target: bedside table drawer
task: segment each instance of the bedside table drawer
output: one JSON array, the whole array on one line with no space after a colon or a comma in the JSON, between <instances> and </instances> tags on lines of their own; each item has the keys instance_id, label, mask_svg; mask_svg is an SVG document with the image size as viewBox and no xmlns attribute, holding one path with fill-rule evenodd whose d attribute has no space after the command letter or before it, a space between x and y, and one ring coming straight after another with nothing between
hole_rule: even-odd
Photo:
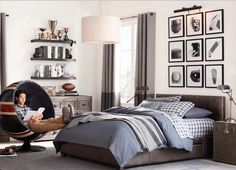
<instances>
[{"instance_id":1,"label":"bedside table drawer","mask_svg":"<svg viewBox=\"0 0 236 170\"><path fill-rule=\"evenodd\" d=\"M78 103L78 110L88 110L89 112L90 108L90 101L88 100L79 100Z\"/></svg>"},{"instance_id":2,"label":"bedside table drawer","mask_svg":"<svg viewBox=\"0 0 236 170\"><path fill-rule=\"evenodd\" d=\"M53 105L55 112L61 112L62 106L62 101L56 100L52 100Z\"/></svg>"},{"instance_id":3,"label":"bedside table drawer","mask_svg":"<svg viewBox=\"0 0 236 170\"><path fill-rule=\"evenodd\" d=\"M220 122L214 122L214 133L213 131L214 139L214 151L213 156L214 160L218 161L232 164L236 164L236 146L235 148L236 142L236 123Z\"/></svg>"}]
</instances>

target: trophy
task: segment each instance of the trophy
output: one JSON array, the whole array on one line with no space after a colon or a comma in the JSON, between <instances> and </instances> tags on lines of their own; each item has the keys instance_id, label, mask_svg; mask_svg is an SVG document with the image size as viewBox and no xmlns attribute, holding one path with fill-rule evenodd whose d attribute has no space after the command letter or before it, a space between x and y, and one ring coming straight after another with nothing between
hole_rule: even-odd
<instances>
[{"instance_id":1,"label":"trophy","mask_svg":"<svg viewBox=\"0 0 236 170\"><path fill-rule=\"evenodd\" d=\"M42 32L41 33L38 38L41 39L45 39L45 36L44 31L47 29L45 28L40 28L38 29Z\"/></svg>"},{"instance_id":2,"label":"trophy","mask_svg":"<svg viewBox=\"0 0 236 170\"><path fill-rule=\"evenodd\" d=\"M69 40L68 35L69 28L65 27L67 28L64 28L65 36L64 35L64 40L67 41Z\"/></svg>"},{"instance_id":3,"label":"trophy","mask_svg":"<svg viewBox=\"0 0 236 170\"><path fill-rule=\"evenodd\" d=\"M62 30L58 30L57 35L59 39L60 41L63 35L63 31Z\"/></svg>"},{"instance_id":4,"label":"trophy","mask_svg":"<svg viewBox=\"0 0 236 170\"><path fill-rule=\"evenodd\" d=\"M55 29L57 25L57 21L55 20L50 20L48 21L49 25L49 26L51 30L51 39L57 39L57 35L54 34Z\"/></svg>"}]
</instances>

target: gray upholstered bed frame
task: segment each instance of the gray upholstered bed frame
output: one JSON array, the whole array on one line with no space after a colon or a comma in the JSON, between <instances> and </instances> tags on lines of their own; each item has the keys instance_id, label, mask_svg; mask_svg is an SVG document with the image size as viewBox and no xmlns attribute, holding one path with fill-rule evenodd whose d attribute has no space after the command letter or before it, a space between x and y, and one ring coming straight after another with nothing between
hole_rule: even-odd
<instances>
[{"instance_id":1,"label":"gray upholstered bed frame","mask_svg":"<svg viewBox=\"0 0 236 170\"><path fill-rule=\"evenodd\" d=\"M102 148L92 146L84 145L69 143L64 143L61 147L61 151L62 155L66 155L75 156L84 159L91 160L97 162L102 163L116 167L118 169L122 169L130 167L144 165L160 163L167 162L183 160L197 158L204 158L212 156L212 135L201 139L194 140L193 150L190 152L184 150L172 149L161 149L150 152L139 153L132 159L123 167L119 167L110 150ZM195 106L207 109L215 113L210 117L215 120L225 120L225 97L221 96L209 96L187 95L182 95L182 101L190 101L196 104ZM158 94L155 96L159 97L170 96L174 96L169 94Z\"/></svg>"}]
</instances>

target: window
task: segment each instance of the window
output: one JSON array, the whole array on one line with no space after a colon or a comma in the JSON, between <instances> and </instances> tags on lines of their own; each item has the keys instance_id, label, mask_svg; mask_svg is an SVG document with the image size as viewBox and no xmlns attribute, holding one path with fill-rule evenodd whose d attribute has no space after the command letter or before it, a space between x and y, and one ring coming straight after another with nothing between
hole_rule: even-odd
<instances>
[{"instance_id":1,"label":"window","mask_svg":"<svg viewBox=\"0 0 236 170\"><path fill-rule=\"evenodd\" d=\"M133 105L135 100L131 100L128 104L126 103L133 95L134 97L135 83L135 69L136 41L137 23L137 19L130 21L124 21L122 22L121 35L119 63L120 67L119 66L120 78L120 84L121 100L121 104L122 106Z\"/></svg>"}]
</instances>

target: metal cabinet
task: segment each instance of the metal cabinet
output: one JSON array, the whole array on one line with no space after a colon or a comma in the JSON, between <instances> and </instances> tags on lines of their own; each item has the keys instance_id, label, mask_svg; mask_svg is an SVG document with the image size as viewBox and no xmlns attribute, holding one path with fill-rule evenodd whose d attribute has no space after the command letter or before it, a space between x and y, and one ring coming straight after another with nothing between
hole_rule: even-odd
<instances>
[{"instance_id":1,"label":"metal cabinet","mask_svg":"<svg viewBox=\"0 0 236 170\"><path fill-rule=\"evenodd\" d=\"M70 104L74 107L75 115L79 115L78 114L90 111L92 111L92 96L78 95L80 96L52 96L50 97L52 101L54 107L55 113L55 117L58 117L62 115L62 109L64 106L68 106L68 104ZM58 131L48 132L45 135L45 136L37 140L40 141L49 140L53 140L59 131L58 129Z\"/></svg>"},{"instance_id":2,"label":"metal cabinet","mask_svg":"<svg viewBox=\"0 0 236 170\"><path fill-rule=\"evenodd\" d=\"M216 161L233 164L236 164L236 147L235 149L236 141L236 123L232 123L221 121L218 121L214 122L214 130L213 132L214 136L213 141L214 139L214 146L213 159Z\"/></svg>"},{"instance_id":3,"label":"metal cabinet","mask_svg":"<svg viewBox=\"0 0 236 170\"><path fill-rule=\"evenodd\" d=\"M65 106L69 106L67 105L70 104L74 107L75 114L83 113L84 112L91 111L92 109L92 96L78 95L80 96L51 96L51 100L52 100L55 112L55 117L61 116L62 112L62 108Z\"/></svg>"}]
</instances>

